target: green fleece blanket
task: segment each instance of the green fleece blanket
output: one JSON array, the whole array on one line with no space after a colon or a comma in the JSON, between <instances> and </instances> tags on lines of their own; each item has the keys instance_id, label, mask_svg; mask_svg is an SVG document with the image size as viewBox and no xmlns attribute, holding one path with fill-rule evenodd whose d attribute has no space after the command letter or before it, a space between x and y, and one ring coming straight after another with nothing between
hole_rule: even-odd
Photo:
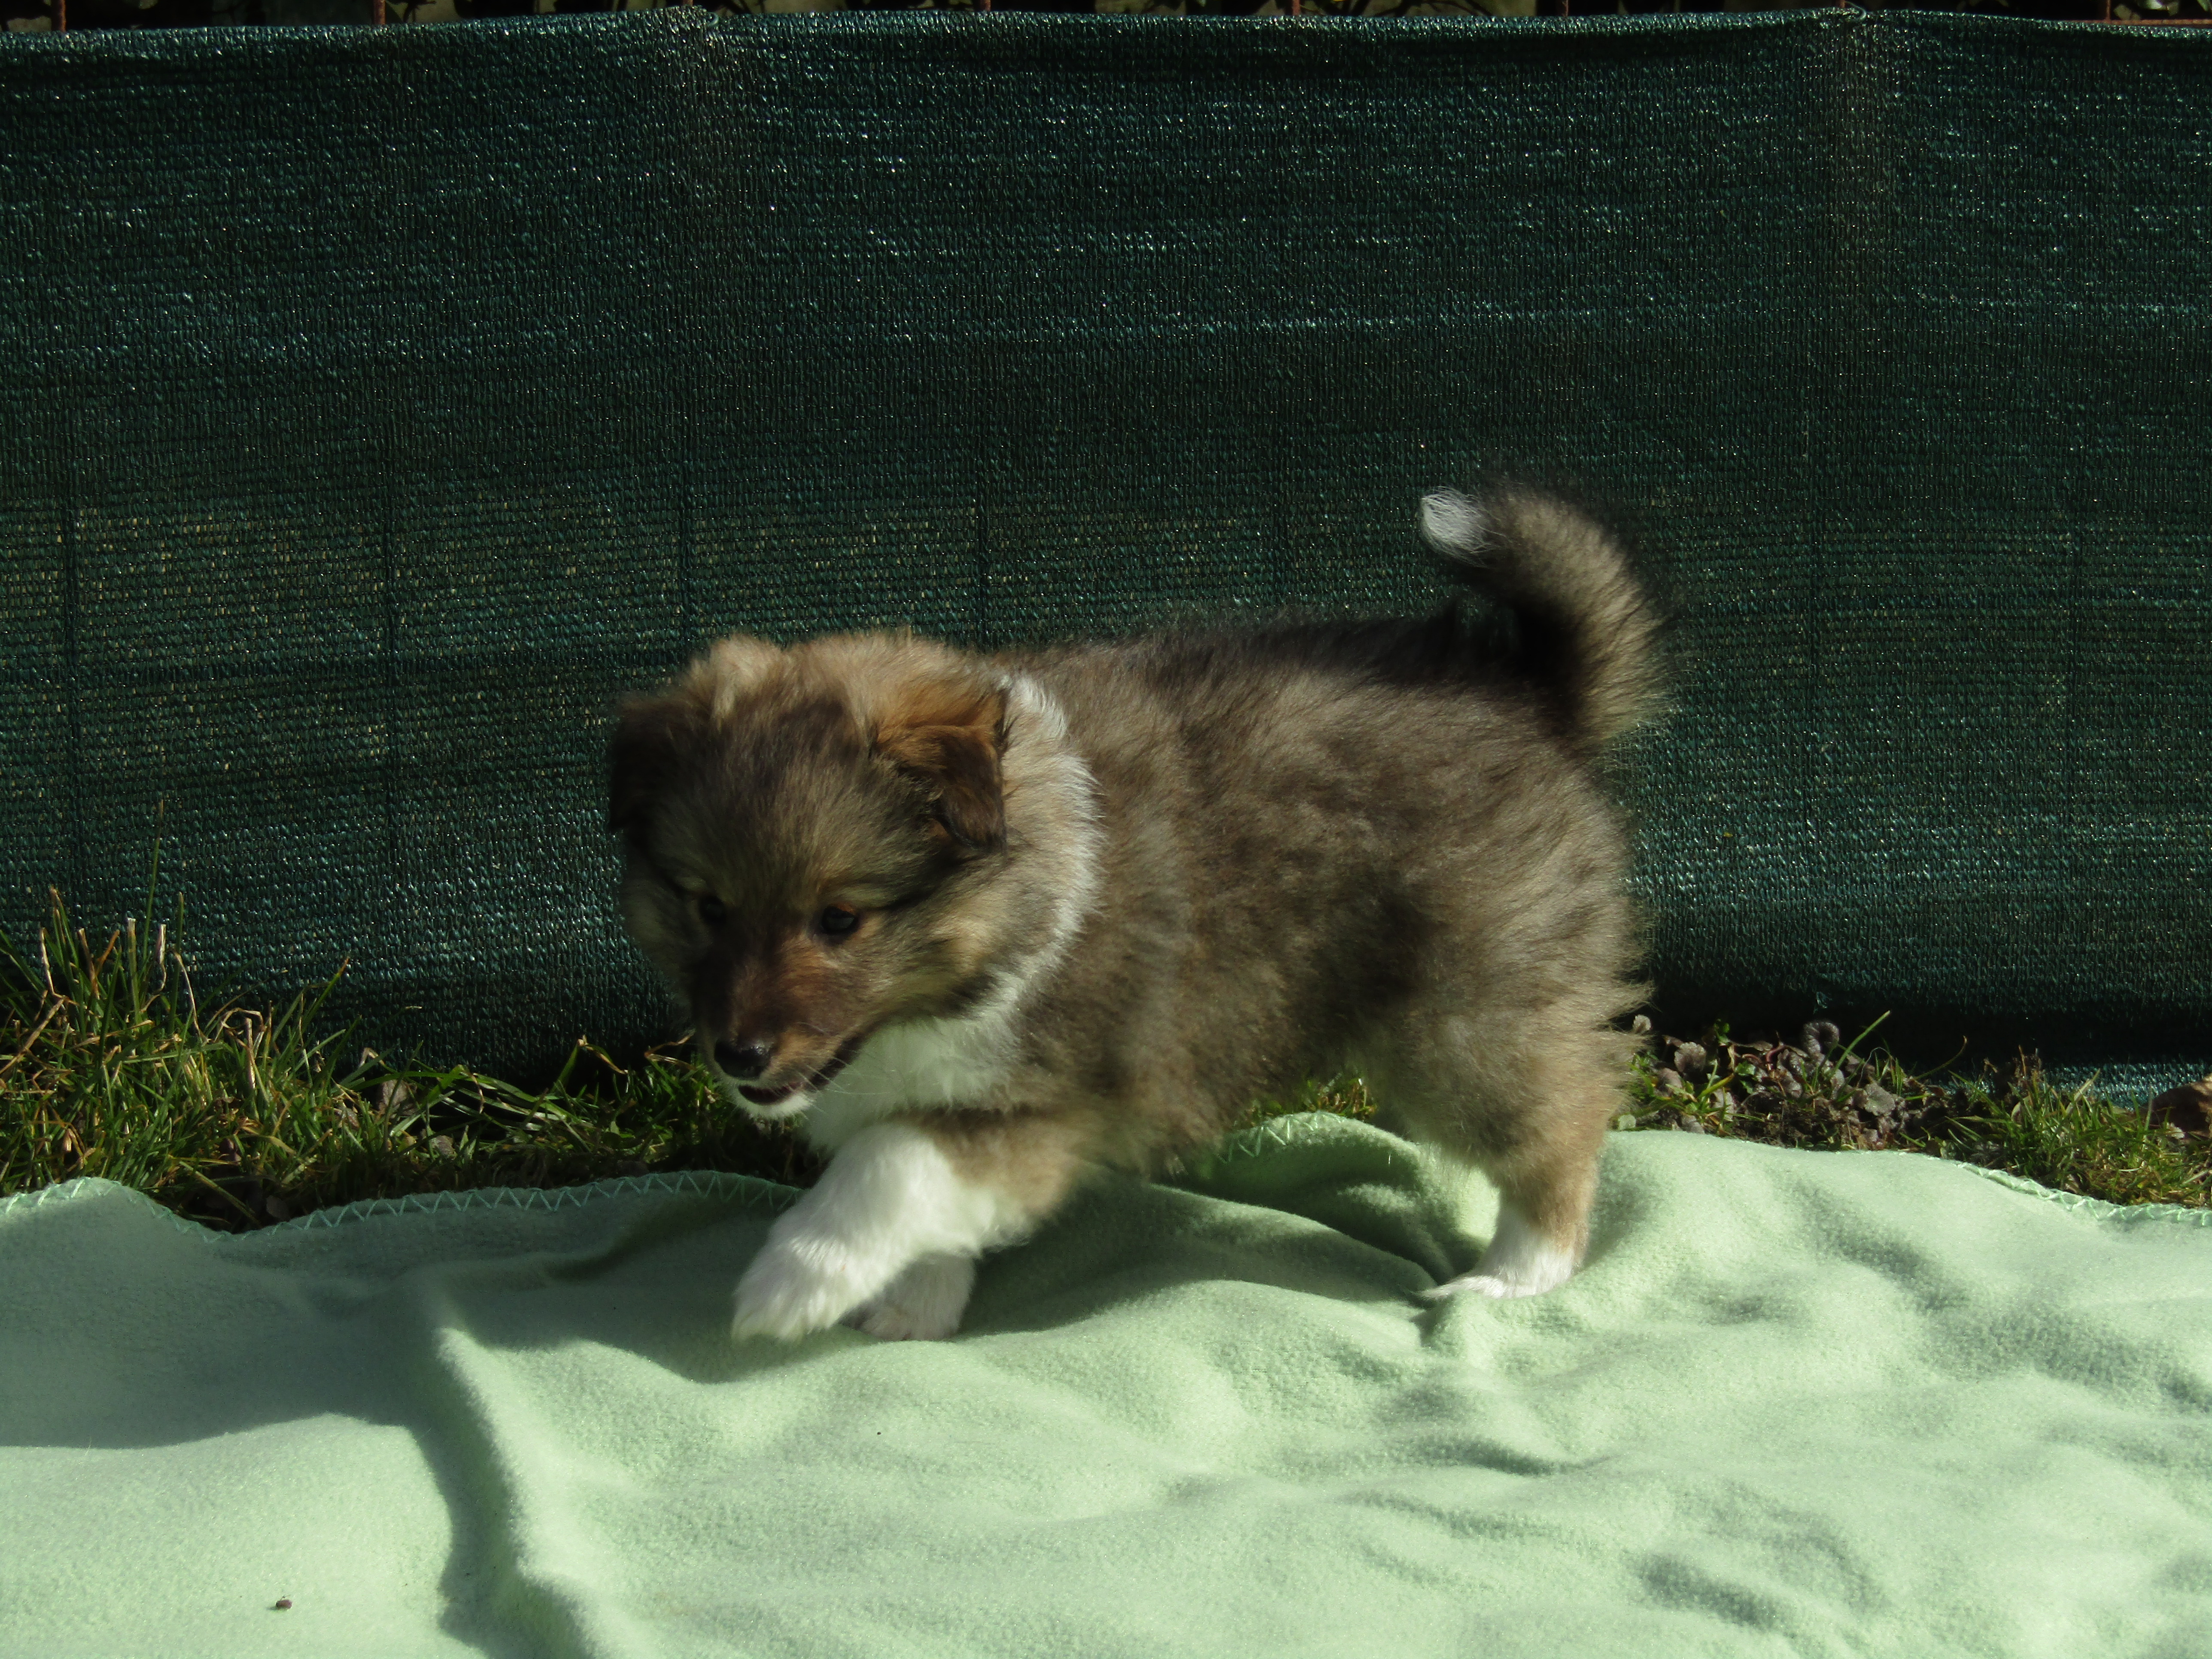
<instances>
[{"instance_id":1,"label":"green fleece blanket","mask_svg":"<svg viewBox=\"0 0 2212 1659\"><path fill-rule=\"evenodd\" d=\"M842 1329L788 1348L726 1337L731 1285L788 1191L718 1175L354 1207L242 1237L206 1234L110 1183L82 1181L0 1205L0 1650L10 1655L1534 1655L2212 1654L2212 1226L2197 1212L2116 1210L1923 1157L1794 1153L1677 1133L1614 1137L1589 1266L1566 1288L1534 1301L1425 1306L1414 1293L1471 1264L1489 1223L1485 1197L1451 1193L1401 1141L1352 1122L1309 1116L1250 1132L1180 1184L1100 1189L1035 1241L987 1261L965 1331L945 1344L887 1344Z\"/></svg>"}]
</instances>

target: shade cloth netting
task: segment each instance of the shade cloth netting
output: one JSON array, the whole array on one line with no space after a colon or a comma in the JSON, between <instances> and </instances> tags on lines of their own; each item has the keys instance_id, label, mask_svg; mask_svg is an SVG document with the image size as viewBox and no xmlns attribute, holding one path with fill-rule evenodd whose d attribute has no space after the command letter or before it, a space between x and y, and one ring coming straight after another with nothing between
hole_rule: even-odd
<instances>
[{"instance_id":1,"label":"shade cloth netting","mask_svg":"<svg viewBox=\"0 0 2212 1659\"><path fill-rule=\"evenodd\" d=\"M333 1013L366 1016L372 1036L524 1073L586 1033L617 1044L665 1032L671 1015L613 918L599 763L611 708L717 635L899 623L994 644L1202 614L1425 607L1440 591L1411 531L1421 489L1504 475L1569 487L1634 535L1675 611L1675 707L1624 757L1663 1024L1725 1004L1742 1015L1899 1011L1895 1029L2136 1060L2197 1055L2212 1039L2209 551L2212 542L2212 38L1857 10L1613 21L1324 23L910 15L727 21L676 11L402 30L216 30L0 40L0 912L20 941L58 885L94 927L142 911L157 837L160 915L181 895L200 981L265 994L350 967Z\"/></svg>"}]
</instances>

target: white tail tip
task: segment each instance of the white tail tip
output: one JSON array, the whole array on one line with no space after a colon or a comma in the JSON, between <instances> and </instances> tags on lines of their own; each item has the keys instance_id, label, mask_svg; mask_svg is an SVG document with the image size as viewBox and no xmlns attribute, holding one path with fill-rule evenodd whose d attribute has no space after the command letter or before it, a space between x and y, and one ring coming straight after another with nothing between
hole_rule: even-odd
<instances>
[{"instance_id":1,"label":"white tail tip","mask_svg":"<svg viewBox=\"0 0 2212 1659\"><path fill-rule=\"evenodd\" d=\"M1425 540L1440 550L1465 554L1479 545L1487 529L1488 520L1480 503L1454 490L1437 490L1422 498L1420 528Z\"/></svg>"}]
</instances>

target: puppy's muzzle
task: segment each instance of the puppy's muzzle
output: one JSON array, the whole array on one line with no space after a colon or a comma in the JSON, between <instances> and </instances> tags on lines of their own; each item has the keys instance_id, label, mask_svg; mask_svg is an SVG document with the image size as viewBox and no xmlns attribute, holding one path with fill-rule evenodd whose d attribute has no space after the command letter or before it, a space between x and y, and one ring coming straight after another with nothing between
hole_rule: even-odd
<instances>
[{"instance_id":1,"label":"puppy's muzzle","mask_svg":"<svg viewBox=\"0 0 2212 1659\"><path fill-rule=\"evenodd\" d=\"M759 1043L742 1043L730 1038L716 1042L712 1049L715 1069L738 1085L738 1092L750 1104L759 1107L776 1106L800 1094L818 1091L844 1069L859 1050L866 1036L865 1032L851 1038L817 1069L790 1083L775 1086L751 1086L748 1081L763 1077L772 1066L772 1047Z\"/></svg>"},{"instance_id":2,"label":"puppy's muzzle","mask_svg":"<svg viewBox=\"0 0 2212 1659\"><path fill-rule=\"evenodd\" d=\"M726 1075L739 1080L757 1079L768 1070L772 1060L772 1049L769 1045L758 1042L743 1042L725 1039L714 1044L714 1054L717 1066Z\"/></svg>"}]
</instances>

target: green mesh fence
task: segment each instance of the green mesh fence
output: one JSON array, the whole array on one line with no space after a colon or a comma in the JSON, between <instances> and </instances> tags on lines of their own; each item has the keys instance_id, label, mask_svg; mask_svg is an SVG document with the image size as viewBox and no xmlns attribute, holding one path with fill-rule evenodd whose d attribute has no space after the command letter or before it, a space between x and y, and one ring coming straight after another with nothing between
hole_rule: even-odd
<instances>
[{"instance_id":1,"label":"green mesh fence","mask_svg":"<svg viewBox=\"0 0 2212 1659\"><path fill-rule=\"evenodd\" d=\"M599 765L611 707L717 634L902 623L993 643L1216 611L1421 607L1437 591L1410 533L1418 491L1490 472L1567 483L1637 536L1677 611L1678 706L1627 757L1662 1017L1878 1013L1934 1042L2032 1032L2055 1053L2179 1063L2212 1050L2212 37L1858 11L1620 22L1348 24L877 15L730 22L675 12L402 31L216 31L0 40L0 918L19 939L58 884L91 923L143 912L152 848L163 845L159 913L181 893L201 980L266 994L350 965L341 1003L375 1038L527 1073L586 1033L620 1044L666 1031L670 1013L615 921Z\"/></svg>"}]
</instances>

